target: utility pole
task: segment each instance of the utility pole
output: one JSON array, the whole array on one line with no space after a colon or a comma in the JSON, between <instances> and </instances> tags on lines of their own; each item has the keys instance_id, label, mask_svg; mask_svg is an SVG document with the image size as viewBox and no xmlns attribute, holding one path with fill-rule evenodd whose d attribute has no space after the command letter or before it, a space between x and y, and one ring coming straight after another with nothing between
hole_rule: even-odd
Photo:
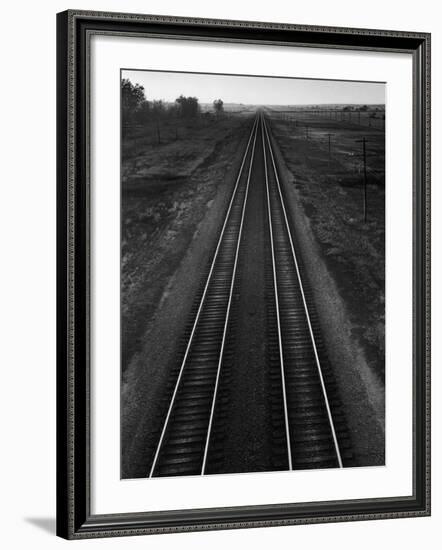
<instances>
[{"instance_id":1,"label":"utility pole","mask_svg":"<svg viewBox=\"0 0 442 550\"><path fill-rule=\"evenodd\" d=\"M156 122L157 138L158 144L161 144L161 140L160 127L158 118L157 117Z\"/></svg>"},{"instance_id":2,"label":"utility pole","mask_svg":"<svg viewBox=\"0 0 442 550\"><path fill-rule=\"evenodd\" d=\"M329 161L331 158L331 137L335 135L336 134L329 133L325 135L329 136L328 137L328 149Z\"/></svg>"},{"instance_id":3,"label":"utility pole","mask_svg":"<svg viewBox=\"0 0 442 550\"><path fill-rule=\"evenodd\" d=\"M362 140L357 140L358 143L362 142L362 146L363 150L362 149L363 157L363 171L364 183L363 190L364 188L363 197L363 211L364 223L367 223L367 178L366 155L366 141L367 141L365 137L363 137Z\"/></svg>"}]
</instances>

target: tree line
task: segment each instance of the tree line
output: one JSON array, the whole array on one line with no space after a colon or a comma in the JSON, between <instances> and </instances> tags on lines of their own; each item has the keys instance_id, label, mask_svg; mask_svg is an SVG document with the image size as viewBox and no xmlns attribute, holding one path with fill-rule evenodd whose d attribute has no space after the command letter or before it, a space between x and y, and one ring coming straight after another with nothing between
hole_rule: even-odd
<instances>
[{"instance_id":1,"label":"tree line","mask_svg":"<svg viewBox=\"0 0 442 550\"><path fill-rule=\"evenodd\" d=\"M139 123L141 124L169 117L189 119L196 118L201 112L199 101L197 97L180 95L173 103L167 103L161 100L157 100L147 101L145 94L145 90L143 86L139 84L134 84L128 79L122 79L121 84L121 99L123 120L126 124ZM213 101L213 110L218 115L222 113L224 109L223 102L220 98Z\"/></svg>"}]
</instances>

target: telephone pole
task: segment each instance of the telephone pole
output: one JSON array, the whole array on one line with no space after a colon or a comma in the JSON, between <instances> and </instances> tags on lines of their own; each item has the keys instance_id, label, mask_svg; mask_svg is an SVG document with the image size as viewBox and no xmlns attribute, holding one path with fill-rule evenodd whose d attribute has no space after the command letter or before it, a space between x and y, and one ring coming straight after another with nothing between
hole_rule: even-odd
<instances>
[{"instance_id":1,"label":"telephone pole","mask_svg":"<svg viewBox=\"0 0 442 550\"><path fill-rule=\"evenodd\" d=\"M330 133L326 134L328 137L328 151L329 161L331 158L331 137L335 135L336 134Z\"/></svg>"},{"instance_id":2,"label":"telephone pole","mask_svg":"<svg viewBox=\"0 0 442 550\"><path fill-rule=\"evenodd\" d=\"M160 126L158 118L157 117L156 122L157 138L158 144L161 144L161 139Z\"/></svg>"},{"instance_id":3,"label":"telephone pole","mask_svg":"<svg viewBox=\"0 0 442 550\"><path fill-rule=\"evenodd\" d=\"M366 140L364 136L361 140L357 140L358 144L362 142L363 165L363 176L364 180L363 191L363 211L364 223L367 223L367 178L366 155Z\"/></svg>"}]
</instances>

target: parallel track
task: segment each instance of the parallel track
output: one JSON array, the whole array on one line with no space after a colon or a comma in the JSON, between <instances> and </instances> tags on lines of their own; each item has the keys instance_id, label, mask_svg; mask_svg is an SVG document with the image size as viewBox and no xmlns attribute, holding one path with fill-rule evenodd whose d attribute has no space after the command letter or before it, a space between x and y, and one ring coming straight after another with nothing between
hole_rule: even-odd
<instances>
[{"instance_id":1,"label":"parallel track","mask_svg":"<svg viewBox=\"0 0 442 550\"><path fill-rule=\"evenodd\" d=\"M302 272L302 266L297 254L277 170L272 144L266 122L262 116L266 187L275 303L278 358L272 357L272 373L276 391L272 392L275 403L272 409L277 410L276 433L274 451L279 460L278 466L293 469L344 467L344 460L351 459L345 421L340 411L331 371L324 353L319 326L306 279ZM342 446L346 449L344 456Z\"/></svg>"},{"instance_id":2,"label":"parallel track","mask_svg":"<svg viewBox=\"0 0 442 550\"><path fill-rule=\"evenodd\" d=\"M253 162L258 125L258 116L252 128L218 243L186 348L150 471L148 476L204 475L207 467L211 435L227 332L244 217Z\"/></svg>"}]
</instances>

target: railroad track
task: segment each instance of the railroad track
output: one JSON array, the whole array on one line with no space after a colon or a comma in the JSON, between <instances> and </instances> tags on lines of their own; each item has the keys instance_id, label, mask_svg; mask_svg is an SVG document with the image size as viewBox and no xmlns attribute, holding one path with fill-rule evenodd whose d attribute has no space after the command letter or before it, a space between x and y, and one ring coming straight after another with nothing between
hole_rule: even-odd
<instances>
[{"instance_id":1,"label":"railroad track","mask_svg":"<svg viewBox=\"0 0 442 550\"><path fill-rule=\"evenodd\" d=\"M193 324L150 471L148 476L204 475L208 464L213 422L229 322L233 291L243 224L252 169L258 126L258 118L256 116L248 141L234 189L209 272Z\"/></svg>"},{"instance_id":2,"label":"railroad track","mask_svg":"<svg viewBox=\"0 0 442 550\"><path fill-rule=\"evenodd\" d=\"M268 309L269 370L271 379L271 390L273 437L272 450L275 469L293 469L342 467L351 463L350 445L331 370L324 354L316 312L312 309L310 291L304 278L302 265L296 254L275 160L270 133L263 114L258 113L253 124L212 262L185 338L185 349L169 393L167 411L164 418L148 476L203 475L210 473L222 473L223 449L221 431L227 428L222 408L228 406L228 385L229 345L235 325L232 302L245 213L250 185L265 185L267 204L268 247L271 265L266 300L270 301ZM261 140L264 153L264 174L253 171L257 140Z\"/></svg>"},{"instance_id":3,"label":"railroad track","mask_svg":"<svg viewBox=\"0 0 442 550\"><path fill-rule=\"evenodd\" d=\"M270 359L273 384L274 438L275 468L296 469L342 467L350 462L352 458L345 419L342 413L332 374L325 354L318 321L311 297L311 293L293 238L268 128L263 116L261 122L263 129L262 136L265 161L265 178L267 201L269 234L272 262L272 282L274 293L274 311L273 334L268 335L274 350Z\"/></svg>"}]
</instances>

